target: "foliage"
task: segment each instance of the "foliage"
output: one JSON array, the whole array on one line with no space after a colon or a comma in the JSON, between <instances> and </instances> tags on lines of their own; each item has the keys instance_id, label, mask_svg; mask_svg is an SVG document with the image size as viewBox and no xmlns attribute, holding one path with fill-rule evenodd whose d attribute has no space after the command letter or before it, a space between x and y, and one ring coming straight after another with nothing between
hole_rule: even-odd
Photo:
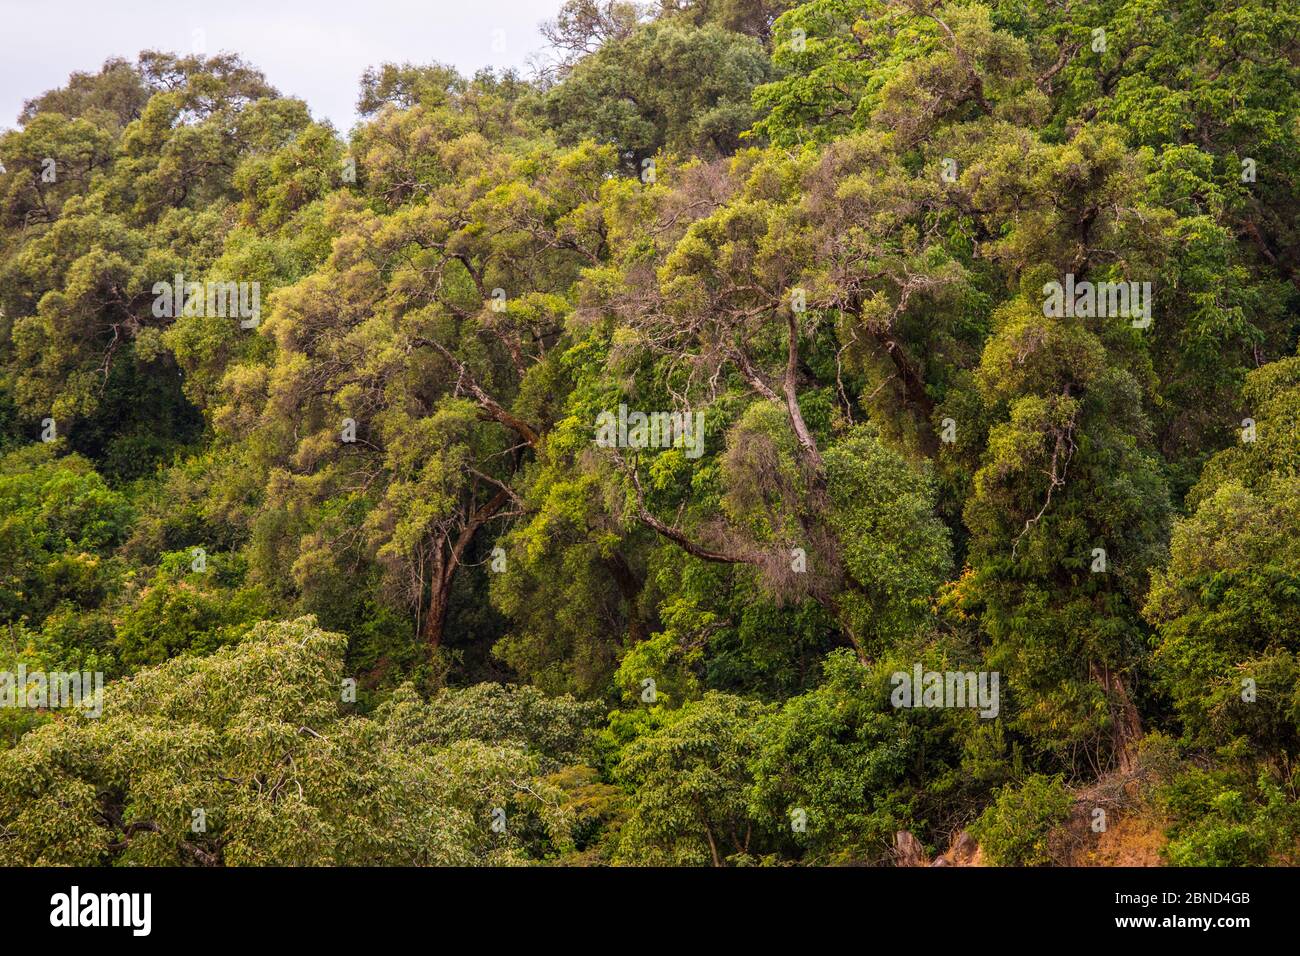
<instances>
[{"instance_id":1,"label":"foliage","mask_svg":"<svg viewBox=\"0 0 1300 956\"><path fill-rule=\"evenodd\" d=\"M1064 820L1072 801L1059 776L1032 775L1020 785L1003 789L972 827L972 832L992 863L1004 866L1035 866L1052 862L1046 840L1049 829Z\"/></svg>"},{"instance_id":2,"label":"foliage","mask_svg":"<svg viewBox=\"0 0 1300 956\"><path fill-rule=\"evenodd\" d=\"M438 745L421 731L435 716L409 689L398 693L372 718L347 715L339 702L344 637L322 631L309 618L260 627L249 641L202 658L181 657L141 672L107 696L103 718L63 720L37 729L0 757L0 826L11 836L0 845L5 864L234 865L510 864L567 845L568 818L559 805L559 791L537 777L538 758L519 747L467 739ZM485 823L496 806L506 811L507 831L497 835ZM195 833L196 809L203 811L202 827Z\"/></svg>"},{"instance_id":3,"label":"foliage","mask_svg":"<svg viewBox=\"0 0 1300 956\"><path fill-rule=\"evenodd\" d=\"M87 671L107 679L101 719L44 707L0 710L0 862L118 864L538 863L687 865L888 863L906 830L931 853L968 828L992 864L1042 865L1078 794L1109 786L1155 792L1174 864L1295 863L1300 713L1300 356L1299 10L1293 0L1026 0L567 0L543 31L552 45L537 75L412 63L375 63L360 79L356 128L341 134L234 55L116 58L30 100L0 143L0 670ZM996 717L965 706L897 704L890 685L916 669L1000 678ZM160 307L159 287L176 280L257 289L255 319ZM1052 283L1092 287L1104 307L1052 308ZM647 440L604 440L601 422L649 414ZM1163 754L1158 782L1142 754Z\"/></svg>"}]
</instances>

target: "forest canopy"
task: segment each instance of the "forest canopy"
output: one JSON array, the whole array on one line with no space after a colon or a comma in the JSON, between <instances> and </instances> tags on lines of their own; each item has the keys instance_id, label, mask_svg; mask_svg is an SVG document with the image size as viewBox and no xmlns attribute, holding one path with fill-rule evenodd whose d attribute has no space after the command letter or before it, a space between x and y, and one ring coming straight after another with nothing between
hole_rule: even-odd
<instances>
[{"instance_id":1,"label":"forest canopy","mask_svg":"<svg viewBox=\"0 0 1300 956\"><path fill-rule=\"evenodd\" d=\"M338 131L234 54L116 58L28 101L0 152L0 865L793 865L920 863L1245 865L1300 864L1300 9L1292 0L810 0L568 0L544 30L551 54L536 75L415 63L377 63L359 79L356 126ZM69 674L99 704L66 706Z\"/></svg>"}]
</instances>

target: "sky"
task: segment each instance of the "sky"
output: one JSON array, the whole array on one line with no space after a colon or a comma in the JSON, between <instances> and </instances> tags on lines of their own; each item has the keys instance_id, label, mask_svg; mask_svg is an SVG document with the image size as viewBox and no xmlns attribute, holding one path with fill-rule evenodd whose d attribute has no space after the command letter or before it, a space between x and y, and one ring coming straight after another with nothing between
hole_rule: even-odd
<instances>
[{"instance_id":1,"label":"sky","mask_svg":"<svg viewBox=\"0 0 1300 956\"><path fill-rule=\"evenodd\" d=\"M186 54L201 49L209 55L232 51L260 70L282 94L304 98L316 120L329 119L341 132L351 128L361 73L369 66L385 62L448 63L469 74L485 66L526 68L530 56L544 48L538 25L555 15L563 0L227 0L0 0L0 129L13 128L24 101L64 84L72 71L96 72L105 60L116 55L133 61L140 51L151 48Z\"/></svg>"}]
</instances>

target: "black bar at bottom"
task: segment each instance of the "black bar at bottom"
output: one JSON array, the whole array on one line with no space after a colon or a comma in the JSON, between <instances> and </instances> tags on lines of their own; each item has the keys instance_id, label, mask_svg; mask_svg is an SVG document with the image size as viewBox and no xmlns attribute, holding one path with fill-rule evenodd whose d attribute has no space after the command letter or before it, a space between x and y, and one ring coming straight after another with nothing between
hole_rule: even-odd
<instances>
[{"instance_id":1,"label":"black bar at bottom","mask_svg":"<svg viewBox=\"0 0 1300 956\"><path fill-rule=\"evenodd\" d=\"M0 869L0 908L10 940L39 936L76 942L112 938L126 945L319 940L333 947L368 946L417 938L458 949L469 943L620 949L623 945L661 947L686 932L694 945L716 939L730 948L746 939L767 947L841 938L847 930L867 946L888 940L906 947L979 940L985 934L1036 932L1074 940L1202 936L1221 944L1257 930L1277 932L1292 922L1298 880L1288 869L1023 869L787 868L735 870L537 868L519 869Z\"/></svg>"}]
</instances>

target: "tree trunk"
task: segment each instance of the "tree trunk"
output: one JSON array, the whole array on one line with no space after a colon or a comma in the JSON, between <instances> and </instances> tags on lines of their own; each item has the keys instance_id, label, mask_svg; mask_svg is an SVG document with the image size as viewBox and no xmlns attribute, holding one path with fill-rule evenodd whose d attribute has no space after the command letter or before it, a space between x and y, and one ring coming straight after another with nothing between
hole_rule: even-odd
<instances>
[{"instance_id":1,"label":"tree trunk","mask_svg":"<svg viewBox=\"0 0 1300 956\"><path fill-rule=\"evenodd\" d=\"M644 626L640 618L639 599L644 582L638 578L624 555L617 551L604 561L611 574L627 607L627 636L632 644L640 643L647 638Z\"/></svg>"},{"instance_id":2,"label":"tree trunk","mask_svg":"<svg viewBox=\"0 0 1300 956\"><path fill-rule=\"evenodd\" d=\"M789 419L805 459L813 473L820 477L824 475L824 463L816 441L804 419L798 402L797 385L799 350L798 338L799 334L797 317L792 311L788 317L787 365L783 379L782 386Z\"/></svg>"},{"instance_id":3,"label":"tree trunk","mask_svg":"<svg viewBox=\"0 0 1300 956\"><path fill-rule=\"evenodd\" d=\"M1110 670L1107 666L1093 662L1090 668L1092 679L1100 685L1107 696L1112 719L1111 741L1120 772L1131 773L1136 769L1138 744L1143 733L1140 716L1129 695L1123 676Z\"/></svg>"},{"instance_id":4,"label":"tree trunk","mask_svg":"<svg viewBox=\"0 0 1300 956\"><path fill-rule=\"evenodd\" d=\"M446 553L448 536L440 537L435 547L436 556L430 582L430 594L420 629L420 637L432 650L440 646L445 626L455 574L462 562L466 551L478 529L502 508L510 496L503 488L490 500L474 512Z\"/></svg>"},{"instance_id":5,"label":"tree trunk","mask_svg":"<svg viewBox=\"0 0 1300 956\"><path fill-rule=\"evenodd\" d=\"M714 836L710 827L705 823L705 830L707 837L714 867L721 867L722 865L716 844Z\"/></svg>"},{"instance_id":6,"label":"tree trunk","mask_svg":"<svg viewBox=\"0 0 1300 956\"><path fill-rule=\"evenodd\" d=\"M444 575L435 571L431 585L430 597L426 605L421 625L420 638L432 650L439 647L442 639L449 607L452 575Z\"/></svg>"}]
</instances>

